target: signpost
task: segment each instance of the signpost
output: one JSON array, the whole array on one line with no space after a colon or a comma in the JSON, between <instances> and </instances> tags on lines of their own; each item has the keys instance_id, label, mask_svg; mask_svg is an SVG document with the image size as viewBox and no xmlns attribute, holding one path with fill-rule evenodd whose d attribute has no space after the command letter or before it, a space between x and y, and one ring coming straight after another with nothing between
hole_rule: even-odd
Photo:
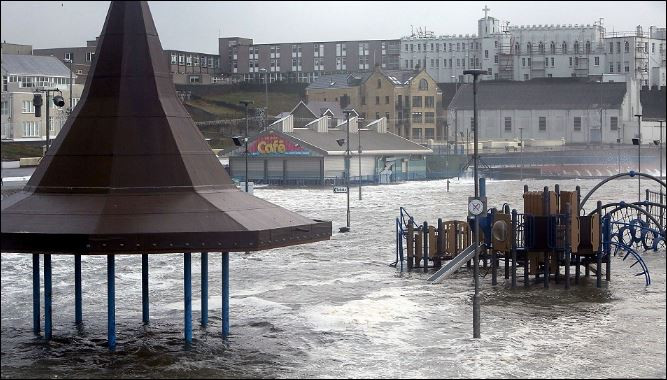
<instances>
[{"instance_id":1,"label":"signpost","mask_svg":"<svg viewBox=\"0 0 667 380\"><path fill-rule=\"evenodd\" d=\"M333 193L346 193L348 192L347 187L333 187Z\"/></svg>"}]
</instances>

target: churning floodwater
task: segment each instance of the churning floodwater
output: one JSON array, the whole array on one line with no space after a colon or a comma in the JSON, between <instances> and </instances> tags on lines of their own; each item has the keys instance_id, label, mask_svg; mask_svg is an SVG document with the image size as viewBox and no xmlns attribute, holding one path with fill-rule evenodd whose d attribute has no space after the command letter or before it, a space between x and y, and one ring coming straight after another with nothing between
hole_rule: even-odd
<instances>
[{"instance_id":1,"label":"churning floodwater","mask_svg":"<svg viewBox=\"0 0 667 380\"><path fill-rule=\"evenodd\" d=\"M417 222L465 218L467 198L473 191L472 180L453 180L447 194L445 180L363 187L363 201L358 201L357 188L351 189L351 233L338 234L338 227L345 225L345 194L333 194L331 189L255 189L255 195L312 218L333 220L334 232L330 241L248 254L230 254L231 288L231 335L226 343L221 338L221 255L209 253L209 326L199 328L199 254L193 254L193 345L186 349L183 338L183 255L150 255L150 326L141 326L141 256L116 257L116 313L118 347L113 354L106 347L106 257L83 257L83 288L84 326L78 331L74 323L74 261L72 256L53 256L53 341L47 343L32 334L32 255L2 254L1 339L2 377L301 377L415 377L666 377L666 315L665 251L642 253L651 273L652 284L647 287L630 260L612 259L612 281L597 290L594 277L583 278L579 286L566 290L553 282L548 290L537 284L524 290L519 271L519 287L511 290L500 269L498 286L492 287L490 273L482 279L482 339L472 340L472 275L464 268L440 285L429 285L422 270L404 274L387 264L394 262L395 221L399 206L405 206ZM501 207L504 201L521 211L522 182L516 181L487 181L489 206ZM637 200L637 180L620 180L601 187L586 208L594 207L594 201ZM579 184L584 195L598 180L561 180L561 190L572 190ZM530 181L531 191L553 186L554 181Z\"/></svg>"}]
</instances>

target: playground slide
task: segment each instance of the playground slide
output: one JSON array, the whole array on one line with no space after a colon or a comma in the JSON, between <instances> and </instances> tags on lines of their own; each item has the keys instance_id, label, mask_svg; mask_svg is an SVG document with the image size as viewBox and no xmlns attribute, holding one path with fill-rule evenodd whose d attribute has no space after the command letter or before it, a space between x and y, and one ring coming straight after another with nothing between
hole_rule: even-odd
<instances>
[{"instance_id":1,"label":"playground slide","mask_svg":"<svg viewBox=\"0 0 667 380\"><path fill-rule=\"evenodd\" d=\"M455 258L451 260L444 266L431 276L427 281L434 283L439 283L441 282L474 257L476 250L473 244L472 244L458 254Z\"/></svg>"}]
</instances>

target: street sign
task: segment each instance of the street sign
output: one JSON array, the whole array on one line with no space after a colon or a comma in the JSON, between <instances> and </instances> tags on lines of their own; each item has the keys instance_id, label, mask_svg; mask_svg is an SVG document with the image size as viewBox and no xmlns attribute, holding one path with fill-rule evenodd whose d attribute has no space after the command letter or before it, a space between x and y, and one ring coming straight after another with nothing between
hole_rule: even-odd
<instances>
[{"instance_id":1,"label":"street sign","mask_svg":"<svg viewBox=\"0 0 667 380\"><path fill-rule=\"evenodd\" d=\"M347 193L347 187L333 187L333 193Z\"/></svg>"},{"instance_id":2,"label":"street sign","mask_svg":"<svg viewBox=\"0 0 667 380\"><path fill-rule=\"evenodd\" d=\"M484 214L486 211L486 198L484 197L480 199L472 197L469 197L468 210L470 216L476 216Z\"/></svg>"}]
</instances>

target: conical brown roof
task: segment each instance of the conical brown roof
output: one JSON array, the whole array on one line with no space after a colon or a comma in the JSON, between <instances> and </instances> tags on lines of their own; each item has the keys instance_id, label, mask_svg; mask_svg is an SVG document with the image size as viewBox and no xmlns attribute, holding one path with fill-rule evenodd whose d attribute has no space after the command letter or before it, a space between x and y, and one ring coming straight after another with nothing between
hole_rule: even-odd
<instances>
[{"instance_id":1,"label":"conical brown roof","mask_svg":"<svg viewBox=\"0 0 667 380\"><path fill-rule=\"evenodd\" d=\"M147 2L112 2L105 23L81 100L22 192L2 202L2 252L98 253L123 253L180 252L195 250L238 251L262 249L328 239L331 233L331 222L314 221L237 190L177 97Z\"/></svg>"}]
</instances>

